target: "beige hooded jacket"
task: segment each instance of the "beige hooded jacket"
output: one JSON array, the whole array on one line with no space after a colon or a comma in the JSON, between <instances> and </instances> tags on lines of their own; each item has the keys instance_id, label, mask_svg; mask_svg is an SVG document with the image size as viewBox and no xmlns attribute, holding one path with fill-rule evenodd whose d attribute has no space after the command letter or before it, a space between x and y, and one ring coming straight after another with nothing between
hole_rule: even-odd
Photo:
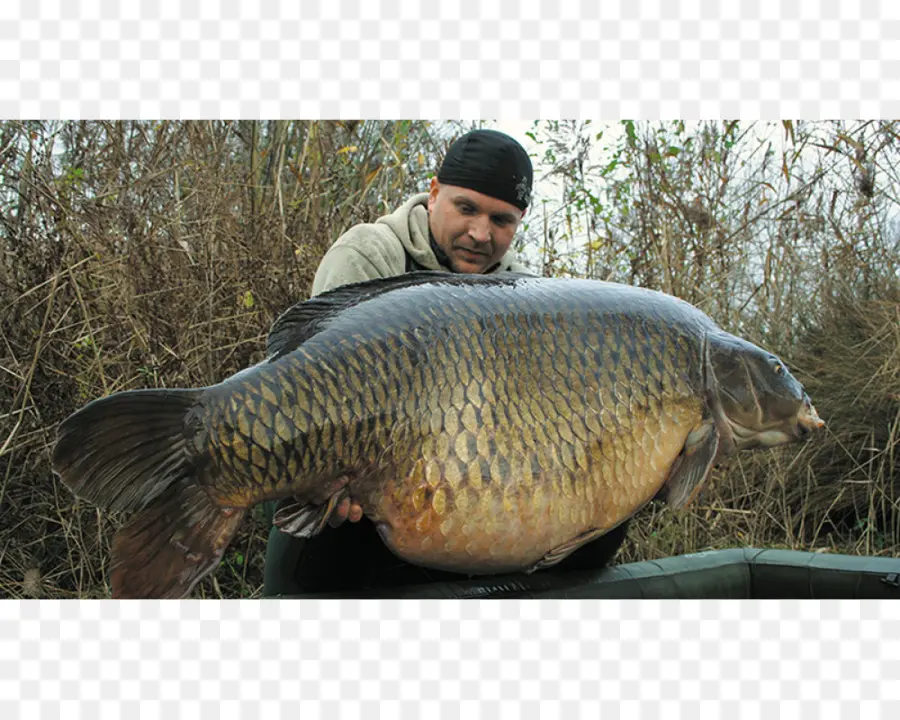
<instances>
[{"instance_id":1,"label":"beige hooded jacket","mask_svg":"<svg viewBox=\"0 0 900 720\"><path fill-rule=\"evenodd\" d=\"M376 278L400 275L408 271L407 254L419 267L430 270L450 270L439 263L430 245L427 208L428 193L421 193L413 196L393 212L370 223L356 225L344 233L325 254L314 279L312 291L313 296L342 285ZM508 270L530 274L529 270L520 263L512 251L508 251L494 271Z\"/></svg>"}]
</instances>

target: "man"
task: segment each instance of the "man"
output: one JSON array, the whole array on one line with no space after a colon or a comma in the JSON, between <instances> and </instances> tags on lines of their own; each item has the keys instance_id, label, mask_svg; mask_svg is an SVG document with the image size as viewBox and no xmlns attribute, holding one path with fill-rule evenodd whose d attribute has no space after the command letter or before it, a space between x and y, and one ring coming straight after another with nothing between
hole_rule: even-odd
<instances>
[{"instance_id":1,"label":"man","mask_svg":"<svg viewBox=\"0 0 900 720\"><path fill-rule=\"evenodd\" d=\"M352 227L334 243L322 259L313 282L313 296L342 285L424 269L461 273L528 272L509 249L532 198L533 170L529 155L515 139L494 130L474 130L453 142L428 192L412 196L394 212L373 222ZM405 563L388 550L359 506L351 507L346 499L331 526L312 539L293 538L272 527L266 561L265 595L322 592L333 593L356 588L459 579L463 576L421 568ZM595 558L600 538L589 553L594 565L606 563ZM612 553L624 537L624 526L614 547Z\"/></svg>"},{"instance_id":2,"label":"man","mask_svg":"<svg viewBox=\"0 0 900 720\"><path fill-rule=\"evenodd\" d=\"M341 285L381 277L396 276L415 269L446 270L461 273L489 273L498 270L527 271L508 250L531 199L533 170L527 152L513 139L497 131L479 130L465 135L453 143L428 193L415 194L394 212L370 224L357 225L340 237L324 256L313 282L313 296Z\"/></svg>"}]
</instances>

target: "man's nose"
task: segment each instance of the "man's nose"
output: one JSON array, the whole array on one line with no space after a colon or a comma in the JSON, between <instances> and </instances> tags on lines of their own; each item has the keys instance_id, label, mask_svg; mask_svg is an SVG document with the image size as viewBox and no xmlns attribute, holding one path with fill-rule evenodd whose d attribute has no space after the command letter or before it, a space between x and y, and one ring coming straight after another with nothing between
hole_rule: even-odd
<instances>
[{"instance_id":1,"label":"man's nose","mask_svg":"<svg viewBox=\"0 0 900 720\"><path fill-rule=\"evenodd\" d=\"M483 243L488 243L491 239L490 221L486 218L484 219L476 219L470 224L469 233L476 242Z\"/></svg>"}]
</instances>

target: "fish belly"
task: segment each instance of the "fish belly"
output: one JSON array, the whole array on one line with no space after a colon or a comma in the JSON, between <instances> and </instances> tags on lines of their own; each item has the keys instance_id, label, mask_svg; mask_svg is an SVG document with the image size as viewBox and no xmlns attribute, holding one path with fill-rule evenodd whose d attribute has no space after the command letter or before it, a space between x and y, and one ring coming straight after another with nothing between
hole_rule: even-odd
<instances>
[{"instance_id":1,"label":"fish belly","mask_svg":"<svg viewBox=\"0 0 900 720\"><path fill-rule=\"evenodd\" d=\"M660 413L624 421L609 431L580 440L557 425L554 429L516 428L516 432L495 432L493 445L482 441L482 448L493 447L493 452L478 453L480 435L461 432L452 440L441 434L422 444L408 470L383 480L369 493L360 493L366 514L374 520L385 543L398 556L411 563L468 574L482 574L525 570L552 552L595 530L592 538L617 526L651 500L660 489L692 426L699 420L698 407L690 401L665 405Z\"/></svg>"}]
</instances>

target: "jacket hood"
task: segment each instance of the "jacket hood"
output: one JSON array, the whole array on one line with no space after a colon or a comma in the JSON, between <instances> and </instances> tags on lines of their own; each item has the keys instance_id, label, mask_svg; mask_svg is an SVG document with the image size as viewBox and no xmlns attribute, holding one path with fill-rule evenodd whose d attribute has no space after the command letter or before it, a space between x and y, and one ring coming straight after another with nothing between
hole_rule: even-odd
<instances>
[{"instance_id":1,"label":"jacket hood","mask_svg":"<svg viewBox=\"0 0 900 720\"><path fill-rule=\"evenodd\" d=\"M429 269L437 270L442 269L435 257L430 244L427 205L429 193L420 193L411 197L390 214L377 219L374 223L387 225L399 239L404 248L417 263Z\"/></svg>"}]
</instances>

